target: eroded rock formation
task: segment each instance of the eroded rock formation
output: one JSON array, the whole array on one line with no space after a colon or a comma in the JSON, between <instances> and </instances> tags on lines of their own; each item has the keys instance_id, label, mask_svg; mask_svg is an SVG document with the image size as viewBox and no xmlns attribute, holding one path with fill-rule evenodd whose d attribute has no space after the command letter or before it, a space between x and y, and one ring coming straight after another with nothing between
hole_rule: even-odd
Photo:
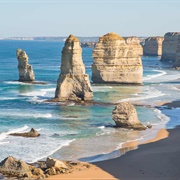
<instances>
[{"instance_id":1,"label":"eroded rock formation","mask_svg":"<svg viewBox=\"0 0 180 180\"><path fill-rule=\"evenodd\" d=\"M18 65L19 77L19 81L23 82L28 81L34 81L35 79L35 78L32 66L28 64L28 57L26 53L26 52L21 49L17 49L16 54L16 56L18 60Z\"/></svg>"},{"instance_id":2,"label":"eroded rock formation","mask_svg":"<svg viewBox=\"0 0 180 180\"><path fill-rule=\"evenodd\" d=\"M175 67L179 68L180 66L180 34L179 36L178 43L176 51L176 60L174 64L172 65Z\"/></svg>"},{"instance_id":3,"label":"eroded rock formation","mask_svg":"<svg viewBox=\"0 0 180 180\"><path fill-rule=\"evenodd\" d=\"M41 135L38 133L39 132L34 129L35 128L30 128L32 129L28 132L22 133L12 133L9 135L16 136L29 137L37 137Z\"/></svg>"},{"instance_id":4,"label":"eroded rock formation","mask_svg":"<svg viewBox=\"0 0 180 180\"><path fill-rule=\"evenodd\" d=\"M138 118L135 107L130 103L128 102L122 102L118 104L112 112L112 118L115 122L117 127L125 128L129 129L140 130L144 130L147 128L141 124Z\"/></svg>"},{"instance_id":5,"label":"eroded rock formation","mask_svg":"<svg viewBox=\"0 0 180 180\"><path fill-rule=\"evenodd\" d=\"M94 48L96 44L96 42L82 42L81 44L81 48L82 47Z\"/></svg>"},{"instance_id":6,"label":"eroded rock formation","mask_svg":"<svg viewBox=\"0 0 180 180\"><path fill-rule=\"evenodd\" d=\"M130 36L132 37L122 37L124 38L126 43L129 47L130 48L134 51L139 55L141 55L139 56L143 55L143 49L141 45L140 46L140 41L138 37L134 36Z\"/></svg>"},{"instance_id":7,"label":"eroded rock formation","mask_svg":"<svg viewBox=\"0 0 180 180\"><path fill-rule=\"evenodd\" d=\"M125 42L124 38L115 33L109 33L99 38L99 41L93 51L93 56L94 60L92 66L92 79L94 83L104 83L121 84L125 83L136 84L141 84L142 82L142 71L143 73L142 62L140 56L133 51Z\"/></svg>"},{"instance_id":8,"label":"eroded rock formation","mask_svg":"<svg viewBox=\"0 0 180 180\"><path fill-rule=\"evenodd\" d=\"M164 39L164 37L147 37L149 38L145 39L145 45L143 47L143 55L156 56L161 56L162 54L162 43Z\"/></svg>"},{"instance_id":9,"label":"eroded rock formation","mask_svg":"<svg viewBox=\"0 0 180 180\"><path fill-rule=\"evenodd\" d=\"M25 178L34 179L38 178L42 179L45 178L44 172L39 168L27 164L23 161L22 160L18 160L11 156L10 156L6 158L1 162L0 163L0 173L1 173L7 176L16 177L19 179L20 178Z\"/></svg>"},{"instance_id":10,"label":"eroded rock formation","mask_svg":"<svg viewBox=\"0 0 180 180\"><path fill-rule=\"evenodd\" d=\"M86 74L85 73L85 67L82 60L82 48L81 50L79 39L72 35L70 35L67 40L66 39L65 45L62 51L61 72L58 79L57 84L57 86L55 94L55 98L56 98L60 101L65 101L69 100L76 101L83 100L85 101L92 100L93 94L88 75Z\"/></svg>"},{"instance_id":11,"label":"eroded rock formation","mask_svg":"<svg viewBox=\"0 0 180 180\"><path fill-rule=\"evenodd\" d=\"M178 42L178 38L180 34L180 32L168 32L170 33L166 33L164 36L164 40L162 44L162 54L161 61L170 61L174 62L176 59L176 53Z\"/></svg>"}]
</instances>

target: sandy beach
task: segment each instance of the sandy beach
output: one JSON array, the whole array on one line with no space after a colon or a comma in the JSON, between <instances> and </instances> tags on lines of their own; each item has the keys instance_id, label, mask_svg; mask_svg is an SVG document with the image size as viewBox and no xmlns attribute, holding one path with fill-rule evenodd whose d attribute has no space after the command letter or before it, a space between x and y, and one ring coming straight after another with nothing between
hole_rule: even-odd
<instances>
[{"instance_id":1,"label":"sandy beach","mask_svg":"<svg viewBox=\"0 0 180 180\"><path fill-rule=\"evenodd\" d=\"M171 130L161 129L158 133L156 137L140 145L137 141L128 142L123 144L122 149L120 149L121 153L128 151L125 155L117 158L99 162L92 163L89 168L83 169L81 167L70 174L51 176L48 180L59 179L84 179L88 180L103 179L112 180L110 179L133 180L141 180L146 179L150 180L161 179L166 179L170 180L171 179L175 180L180 178L180 170L179 172L180 159L179 155L180 151L179 138L180 140L180 127L175 127L177 128ZM176 101L168 103L161 103L157 105L166 106L169 108L173 108L180 107L180 101Z\"/></svg>"}]
</instances>

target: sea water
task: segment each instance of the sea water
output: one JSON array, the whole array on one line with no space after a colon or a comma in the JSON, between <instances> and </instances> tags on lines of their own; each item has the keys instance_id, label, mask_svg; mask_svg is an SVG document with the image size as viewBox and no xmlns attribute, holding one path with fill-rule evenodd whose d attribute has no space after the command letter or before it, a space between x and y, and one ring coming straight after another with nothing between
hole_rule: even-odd
<instances>
[{"instance_id":1,"label":"sea water","mask_svg":"<svg viewBox=\"0 0 180 180\"><path fill-rule=\"evenodd\" d=\"M121 147L122 143L137 139L142 140L150 136L160 128L166 126L172 128L180 123L177 116L172 123L167 123L170 117L177 115L179 111L176 109L173 111L166 108L160 109L145 107L148 105L154 106L157 102L166 101L172 101L180 98L178 77L180 78L179 72L174 70L170 70L171 64L158 61L161 57L142 57L143 65L143 86L123 86L101 85L92 85L94 96L93 100L99 102L107 102L114 103L127 101L146 105L136 107L139 119L145 125L152 124L154 128L141 132L130 130L113 128L114 122L111 117L114 105L103 104L80 106L70 102L68 105L51 103L44 102L54 97L55 93L56 84L60 71L61 57L61 53L64 43L56 41L0 41L0 151L0 161L10 155L28 162L33 162L44 158L48 156L66 160L99 161L99 154L105 154ZM26 51L29 57L29 62L33 67L35 75L37 81L42 81L48 83L45 85L29 84L18 82L18 74L16 54L17 48L21 48ZM92 48L83 48L83 60L86 67L86 73L89 74L90 80L92 74L91 67L93 59L92 56ZM29 131L33 126L41 135L37 138L27 138L10 136L11 133ZM169 117L164 115L163 110L167 115L169 112Z\"/></svg>"}]
</instances>

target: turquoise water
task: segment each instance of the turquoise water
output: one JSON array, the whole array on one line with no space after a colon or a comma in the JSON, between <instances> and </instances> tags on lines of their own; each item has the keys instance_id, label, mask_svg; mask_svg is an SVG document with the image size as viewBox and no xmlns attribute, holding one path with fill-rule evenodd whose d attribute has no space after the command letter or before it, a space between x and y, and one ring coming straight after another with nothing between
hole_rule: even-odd
<instances>
[{"instance_id":1,"label":"turquoise water","mask_svg":"<svg viewBox=\"0 0 180 180\"><path fill-rule=\"evenodd\" d=\"M69 160L76 160L84 157L93 156L98 154L110 152L119 147L124 142L131 140L142 138L156 130L160 127L165 124L168 118L162 115L161 111L152 108L137 106L137 110L139 118L143 124L149 123L153 124L153 128L142 133L130 130L120 129L113 128L114 122L111 117L111 113L114 108L114 105L100 105L76 106L72 103L67 105L59 105L51 103L47 103L44 101L54 97L57 79L60 72L60 66L61 52L64 42L48 41L0 41L0 127L0 149L1 147L0 160L10 155L24 160L30 162L38 160L48 156ZM94 96L94 100L100 102L113 102L128 101L136 103L141 103L147 105L153 105L157 102L162 101L171 101L179 98L179 90L177 87L180 83L170 83L170 81L179 78L179 72L167 69L171 65L159 62L159 57L142 57L144 70L143 75L143 86L103 86L93 85ZM37 81L44 81L48 85L40 85L24 84L13 80L18 80L18 75L16 53L16 48L21 48L26 51L29 57L29 62L33 67ZM26 138L9 136L13 132L18 132L29 131L31 127L37 129L41 135L39 138ZM83 48L83 58L86 68L86 72L91 78L92 48Z\"/></svg>"}]
</instances>

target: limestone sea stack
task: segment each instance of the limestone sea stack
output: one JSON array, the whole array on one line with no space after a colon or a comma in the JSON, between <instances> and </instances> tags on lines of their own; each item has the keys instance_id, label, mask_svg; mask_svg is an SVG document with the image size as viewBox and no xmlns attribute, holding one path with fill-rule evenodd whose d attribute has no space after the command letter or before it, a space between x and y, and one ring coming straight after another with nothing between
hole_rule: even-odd
<instances>
[{"instance_id":1,"label":"limestone sea stack","mask_svg":"<svg viewBox=\"0 0 180 180\"><path fill-rule=\"evenodd\" d=\"M154 56L161 56L162 54L162 43L164 39L164 37L149 37L145 39L145 45L143 47L143 55Z\"/></svg>"},{"instance_id":2,"label":"limestone sea stack","mask_svg":"<svg viewBox=\"0 0 180 180\"><path fill-rule=\"evenodd\" d=\"M176 51L176 60L174 64L173 65L174 67L178 67L179 69L180 65L180 34L179 36L178 43Z\"/></svg>"},{"instance_id":3,"label":"limestone sea stack","mask_svg":"<svg viewBox=\"0 0 180 180\"><path fill-rule=\"evenodd\" d=\"M85 73L85 67L82 60L82 48L80 47L80 43L79 39L72 35L70 35L67 39L65 43L65 45L62 51L61 70L61 72L58 79L57 84L55 95L55 99L56 98L60 101L69 101L67 100L74 101L87 101L92 100L93 94L88 75L86 74Z\"/></svg>"},{"instance_id":4,"label":"limestone sea stack","mask_svg":"<svg viewBox=\"0 0 180 180\"><path fill-rule=\"evenodd\" d=\"M169 32L164 35L164 40L162 44L162 52L161 61L170 61L175 62L176 58L176 51L178 42L178 38L180 34L180 32Z\"/></svg>"},{"instance_id":5,"label":"limestone sea stack","mask_svg":"<svg viewBox=\"0 0 180 180\"><path fill-rule=\"evenodd\" d=\"M16 54L16 56L18 60L18 65L19 77L19 81L23 82L30 81L34 81L35 79L35 78L32 66L28 64L28 56L25 51L24 51L21 49L17 49Z\"/></svg>"},{"instance_id":6,"label":"limestone sea stack","mask_svg":"<svg viewBox=\"0 0 180 180\"><path fill-rule=\"evenodd\" d=\"M124 38L127 45L135 51L138 55L142 56L143 54L143 49L140 43L140 42L139 38L135 36L130 36L132 37L122 37Z\"/></svg>"},{"instance_id":7,"label":"limestone sea stack","mask_svg":"<svg viewBox=\"0 0 180 180\"><path fill-rule=\"evenodd\" d=\"M116 123L116 127L126 128L128 129L141 130L145 130L146 128L146 127L142 125L138 118L137 113L135 108L131 103L127 102L122 102L118 104L112 112L112 118L115 122Z\"/></svg>"},{"instance_id":8,"label":"limestone sea stack","mask_svg":"<svg viewBox=\"0 0 180 180\"><path fill-rule=\"evenodd\" d=\"M94 83L116 84L142 84L142 71L143 73L142 62L140 56L130 48L122 37L115 33L108 33L100 38L93 51L93 56L94 60L92 66L92 79Z\"/></svg>"}]
</instances>

